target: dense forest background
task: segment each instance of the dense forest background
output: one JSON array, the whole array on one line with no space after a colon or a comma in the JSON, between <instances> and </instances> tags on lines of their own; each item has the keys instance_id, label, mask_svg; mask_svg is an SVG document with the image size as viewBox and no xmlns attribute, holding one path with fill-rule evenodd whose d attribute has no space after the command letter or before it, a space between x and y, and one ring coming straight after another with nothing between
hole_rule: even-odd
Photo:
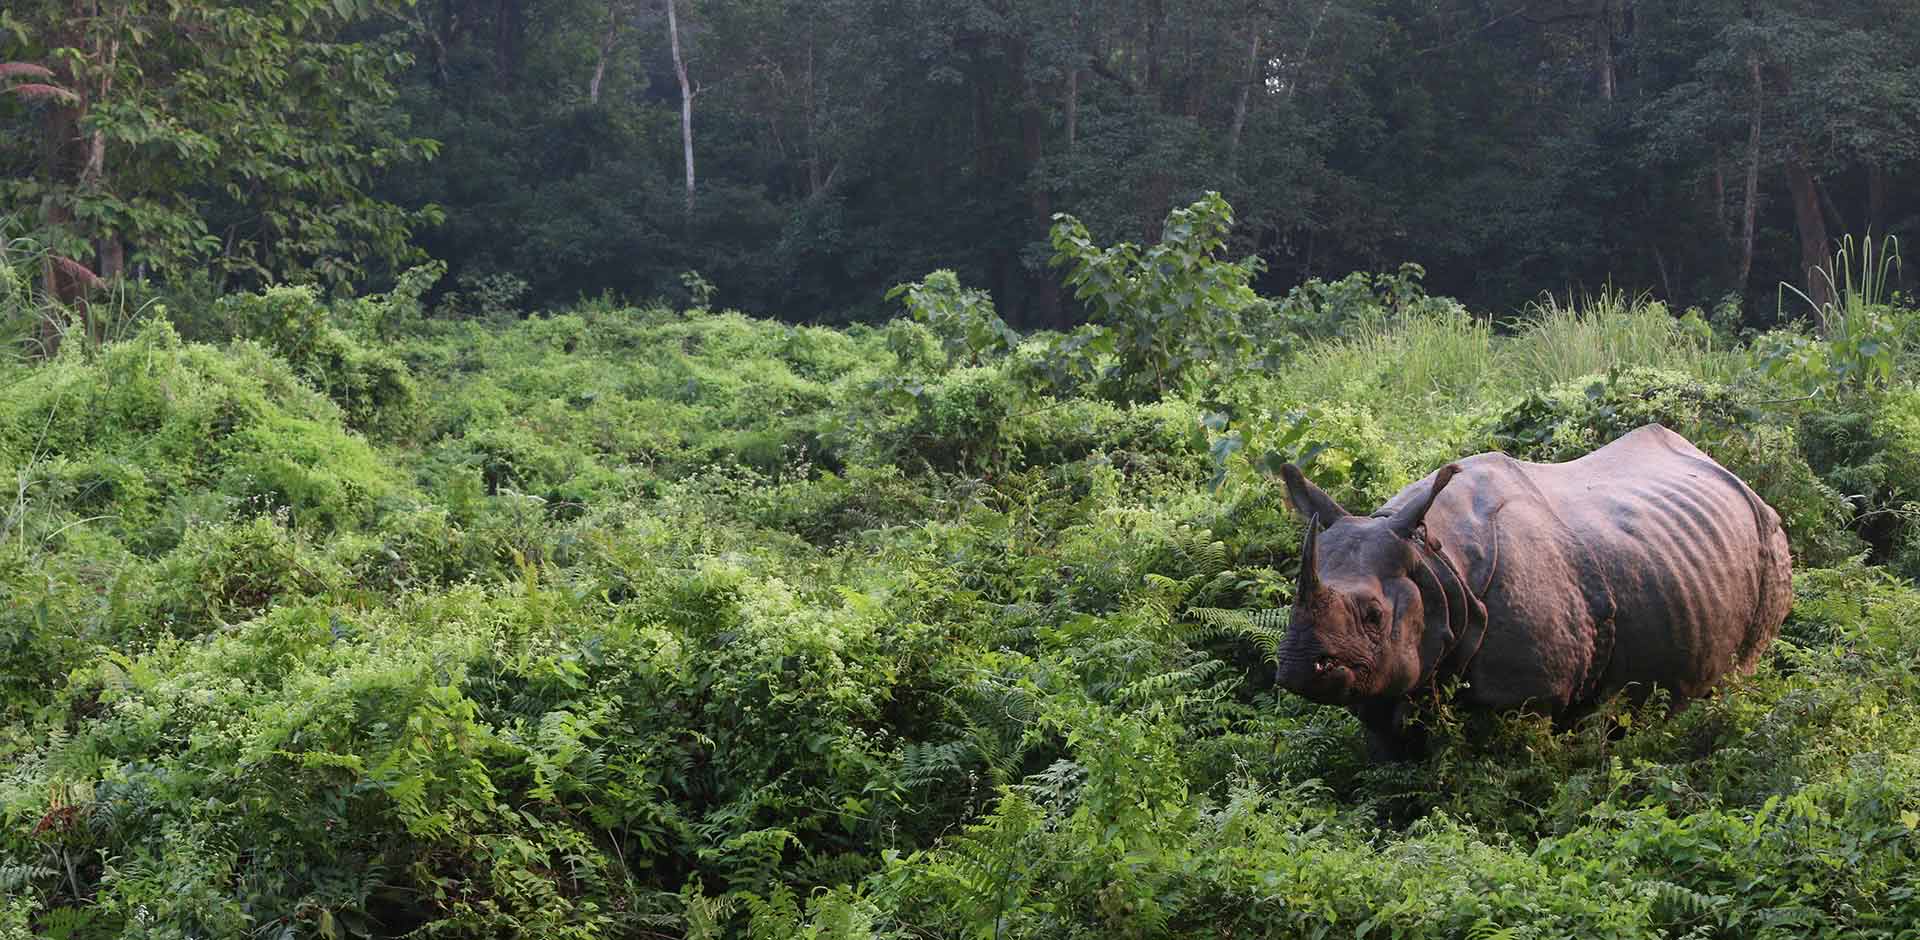
<instances>
[{"instance_id":1,"label":"dense forest background","mask_svg":"<svg viewBox=\"0 0 1920 940\"><path fill-rule=\"evenodd\" d=\"M1920 22L1900 0L1831 4L1797 0L1124 0L473 0L201 1L171 6L140 0L34 0L0 13L0 212L66 237L70 256L94 271L210 276L214 288L279 280L382 281L419 251L444 260L467 299L551 304L602 294L687 300L682 273L697 270L727 305L808 320L872 319L886 288L944 266L988 290L1016 328L1065 326L1084 318L1046 267L1049 217L1071 211L1103 239L1154 241L1168 210L1218 190L1239 210L1234 249L1266 262L1257 287L1275 293L1311 277L1423 264L1430 289L1494 312L1510 310L1548 290L1645 289L1679 307L1741 305L1748 326L1772 322L1782 281L1822 298L1823 279L1808 277L1842 235L1910 233L1920 206L1910 187L1920 135Z\"/></svg>"}]
</instances>

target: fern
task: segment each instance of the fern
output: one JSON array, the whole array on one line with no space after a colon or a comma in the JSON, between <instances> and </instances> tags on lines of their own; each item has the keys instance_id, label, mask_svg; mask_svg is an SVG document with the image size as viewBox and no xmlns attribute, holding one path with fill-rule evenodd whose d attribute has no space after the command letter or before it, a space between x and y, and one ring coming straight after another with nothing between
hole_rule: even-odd
<instances>
[{"instance_id":1,"label":"fern","mask_svg":"<svg viewBox=\"0 0 1920 940\"><path fill-rule=\"evenodd\" d=\"M1115 697L1118 702L1143 704L1168 698L1174 691L1184 689L1199 689L1224 670L1227 664L1219 659L1201 659L1183 667L1150 675L1123 688Z\"/></svg>"},{"instance_id":2,"label":"fern","mask_svg":"<svg viewBox=\"0 0 1920 940\"><path fill-rule=\"evenodd\" d=\"M1649 883L1648 888L1653 903L1652 912L1658 922L1674 924L1691 924L1703 922L1715 916L1722 906L1731 903L1733 899L1727 897L1703 893L1669 881L1660 880Z\"/></svg>"},{"instance_id":3,"label":"fern","mask_svg":"<svg viewBox=\"0 0 1920 940\"><path fill-rule=\"evenodd\" d=\"M1088 774L1087 768L1076 761L1061 758L1041 772L1029 776L1021 783L1011 789L1023 794L1036 805L1046 808L1049 829L1055 826L1077 805Z\"/></svg>"},{"instance_id":4,"label":"fern","mask_svg":"<svg viewBox=\"0 0 1920 940\"><path fill-rule=\"evenodd\" d=\"M1000 937L1010 921L1020 918L1026 906L1028 885L1044 873L1039 856L1040 836L1047 830L1049 814L1022 791L1008 787L988 819L949 839L927 858L926 876L946 886L946 906L974 935Z\"/></svg>"},{"instance_id":5,"label":"fern","mask_svg":"<svg viewBox=\"0 0 1920 940\"><path fill-rule=\"evenodd\" d=\"M696 876L683 887L680 893L682 903L686 940L716 940L726 935L726 928L734 912L741 903L741 895L731 893L713 897L706 895L701 880Z\"/></svg>"},{"instance_id":6,"label":"fern","mask_svg":"<svg viewBox=\"0 0 1920 940\"><path fill-rule=\"evenodd\" d=\"M44 936L50 940L72 940L89 935L86 930L98 916L98 910L93 908L55 907L42 914L41 927Z\"/></svg>"},{"instance_id":7,"label":"fern","mask_svg":"<svg viewBox=\"0 0 1920 940\"><path fill-rule=\"evenodd\" d=\"M1292 612L1284 608L1275 608L1251 610L1234 610L1214 608L1193 608L1188 613L1200 622L1208 625L1222 633L1230 633L1242 636L1253 642L1267 661L1278 662L1278 652L1284 640Z\"/></svg>"},{"instance_id":8,"label":"fern","mask_svg":"<svg viewBox=\"0 0 1920 940\"><path fill-rule=\"evenodd\" d=\"M0 862L0 894L18 894L27 892L34 883L53 879L59 876L58 870L45 864Z\"/></svg>"},{"instance_id":9,"label":"fern","mask_svg":"<svg viewBox=\"0 0 1920 940\"><path fill-rule=\"evenodd\" d=\"M1468 929L1467 936L1468 940L1514 940L1520 935L1514 927L1501 927L1493 923L1491 919L1483 916Z\"/></svg>"},{"instance_id":10,"label":"fern","mask_svg":"<svg viewBox=\"0 0 1920 940\"><path fill-rule=\"evenodd\" d=\"M1229 567L1228 552L1225 542L1210 538L1211 532L1203 531L1182 530L1183 540L1177 544L1181 559L1189 565L1193 573L1187 580L1191 582L1207 581L1227 572Z\"/></svg>"},{"instance_id":11,"label":"fern","mask_svg":"<svg viewBox=\"0 0 1920 940\"><path fill-rule=\"evenodd\" d=\"M908 742L899 749L894 775L908 789L917 789L950 780L967 772L967 759L974 748L963 742L949 741L937 743Z\"/></svg>"}]
</instances>

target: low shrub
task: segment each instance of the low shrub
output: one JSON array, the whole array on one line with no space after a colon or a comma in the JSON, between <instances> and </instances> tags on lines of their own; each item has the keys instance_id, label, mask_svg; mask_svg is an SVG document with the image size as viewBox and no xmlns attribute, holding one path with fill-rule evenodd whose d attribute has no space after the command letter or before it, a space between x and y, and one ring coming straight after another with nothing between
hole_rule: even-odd
<instances>
[{"instance_id":1,"label":"low shrub","mask_svg":"<svg viewBox=\"0 0 1920 940\"><path fill-rule=\"evenodd\" d=\"M368 348L335 323L336 316L308 286L272 287L260 293L227 295L214 308L229 337L255 340L285 360L296 373L340 406L350 427L363 432L401 438L415 427L417 390L410 371L393 355ZM383 321L367 324L367 329L377 331L387 329ZM385 305L369 302L364 306L382 312Z\"/></svg>"},{"instance_id":2,"label":"low shrub","mask_svg":"<svg viewBox=\"0 0 1920 940\"><path fill-rule=\"evenodd\" d=\"M82 519L108 528L140 551L162 552L172 548L195 517L287 508L299 525L328 529L350 528L370 521L381 500L402 491L399 474L366 440L345 430L339 408L299 383L281 362L244 343L227 351L183 342L165 322L154 322L129 341L111 346L97 359L63 358L35 371L0 402L0 473L18 482L20 521L49 532ZM225 496L224 506L207 503Z\"/></svg>"}]
</instances>

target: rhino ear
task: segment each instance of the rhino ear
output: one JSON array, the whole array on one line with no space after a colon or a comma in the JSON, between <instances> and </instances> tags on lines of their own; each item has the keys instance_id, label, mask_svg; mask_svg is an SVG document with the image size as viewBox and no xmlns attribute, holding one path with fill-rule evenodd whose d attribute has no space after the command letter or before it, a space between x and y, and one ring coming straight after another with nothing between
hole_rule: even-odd
<instances>
[{"instance_id":1,"label":"rhino ear","mask_svg":"<svg viewBox=\"0 0 1920 940\"><path fill-rule=\"evenodd\" d=\"M1390 522L1391 528L1402 537L1410 537L1421 524L1436 498L1460 469L1459 464L1448 464L1435 473L1431 485L1425 493L1410 501L1393 515Z\"/></svg>"},{"instance_id":2,"label":"rhino ear","mask_svg":"<svg viewBox=\"0 0 1920 940\"><path fill-rule=\"evenodd\" d=\"M1281 466L1281 475L1285 484L1289 502L1297 513L1310 520L1317 519L1320 525L1330 525L1338 519L1350 515L1345 509L1306 478L1301 470L1294 464L1288 463Z\"/></svg>"}]
</instances>

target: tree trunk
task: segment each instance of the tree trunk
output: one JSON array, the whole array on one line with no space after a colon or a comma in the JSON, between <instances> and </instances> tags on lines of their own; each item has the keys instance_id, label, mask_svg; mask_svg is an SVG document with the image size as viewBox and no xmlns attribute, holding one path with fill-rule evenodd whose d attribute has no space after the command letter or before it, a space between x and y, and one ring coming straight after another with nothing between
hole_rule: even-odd
<instances>
[{"instance_id":1,"label":"tree trunk","mask_svg":"<svg viewBox=\"0 0 1920 940\"><path fill-rule=\"evenodd\" d=\"M1820 200L1820 187L1812 172L1804 144L1797 142L1786 148L1784 167L1792 200L1797 233L1801 251L1800 273L1805 282L1807 295L1818 312L1818 325L1823 336L1829 327L1824 312L1834 299L1828 231ZM1787 66L1777 65L1772 70L1781 93L1789 94L1793 79Z\"/></svg>"},{"instance_id":2,"label":"tree trunk","mask_svg":"<svg viewBox=\"0 0 1920 940\"><path fill-rule=\"evenodd\" d=\"M616 0L608 0L608 19L605 31L599 44L596 64L589 85L589 96L590 104L598 105L600 98L602 85L609 58L618 36L620 1Z\"/></svg>"},{"instance_id":3,"label":"tree trunk","mask_svg":"<svg viewBox=\"0 0 1920 940\"><path fill-rule=\"evenodd\" d=\"M442 0L440 20L436 20L422 8L416 7L414 11L414 23L416 31L426 45L436 87L443 89L449 86L448 67L448 45L452 40L458 15L453 9L450 0Z\"/></svg>"},{"instance_id":4,"label":"tree trunk","mask_svg":"<svg viewBox=\"0 0 1920 940\"><path fill-rule=\"evenodd\" d=\"M992 80L985 65L976 65L972 87L972 115L974 172L978 185L985 186L992 180L996 170L994 133Z\"/></svg>"},{"instance_id":5,"label":"tree trunk","mask_svg":"<svg viewBox=\"0 0 1920 940\"><path fill-rule=\"evenodd\" d=\"M1330 10L1333 0L1325 0L1311 25L1303 42L1300 54L1290 70L1285 82L1285 94L1289 99L1293 98L1303 73L1311 56L1318 30Z\"/></svg>"},{"instance_id":6,"label":"tree trunk","mask_svg":"<svg viewBox=\"0 0 1920 940\"><path fill-rule=\"evenodd\" d=\"M1817 177L1814 181L1820 205L1829 229L1835 231L1846 232L1849 228L1842 213L1823 180Z\"/></svg>"},{"instance_id":7,"label":"tree trunk","mask_svg":"<svg viewBox=\"0 0 1920 940\"><path fill-rule=\"evenodd\" d=\"M1614 101L1616 93L1616 80L1613 44L1613 0L1598 0L1597 7L1594 17L1596 57L1596 76L1599 94L1602 100L1610 104Z\"/></svg>"},{"instance_id":8,"label":"tree trunk","mask_svg":"<svg viewBox=\"0 0 1920 940\"><path fill-rule=\"evenodd\" d=\"M681 45L677 19L676 0L666 0L672 59L681 94L681 133L685 172L685 208L690 215L694 208L696 189L696 179L691 121L694 92L690 84Z\"/></svg>"},{"instance_id":9,"label":"tree trunk","mask_svg":"<svg viewBox=\"0 0 1920 940\"><path fill-rule=\"evenodd\" d=\"M1725 172L1719 158L1716 159L1711 179L1711 197L1713 201L1713 217L1720 237L1731 245L1733 240L1726 213Z\"/></svg>"},{"instance_id":10,"label":"tree trunk","mask_svg":"<svg viewBox=\"0 0 1920 940\"><path fill-rule=\"evenodd\" d=\"M1758 58L1750 55L1748 59L1752 96L1748 149L1748 163L1744 191L1744 204L1739 266L1738 289L1744 292L1747 288L1751 272L1757 216L1759 166L1761 157L1761 132L1764 89Z\"/></svg>"},{"instance_id":11,"label":"tree trunk","mask_svg":"<svg viewBox=\"0 0 1920 940\"><path fill-rule=\"evenodd\" d=\"M1163 64L1166 26L1165 0L1147 0L1145 13L1146 21L1146 45L1145 82L1142 92L1159 113L1166 113ZM1142 228L1142 244L1150 245L1160 242L1173 186L1173 178L1165 168L1156 166L1149 171L1138 189L1140 221Z\"/></svg>"},{"instance_id":12,"label":"tree trunk","mask_svg":"<svg viewBox=\"0 0 1920 940\"><path fill-rule=\"evenodd\" d=\"M822 194L833 175L824 170L825 158L819 143L817 88L813 39L809 33L806 49L805 97L806 133L806 168L809 198L815 198Z\"/></svg>"},{"instance_id":13,"label":"tree trunk","mask_svg":"<svg viewBox=\"0 0 1920 940\"><path fill-rule=\"evenodd\" d=\"M511 88L514 83L519 61L519 45L521 30L521 0L499 0L495 12L494 58L496 86L503 90Z\"/></svg>"},{"instance_id":14,"label":"tree trunk","mask_svg":"<svg viewBox=\"0 0 1920 940\"><path fill-rule=\"evenodd\" d=\"M1147 58L1146 67L1145 90L1164 109L1164 102L1159 102L1162 92L1165 15L1163 0L1148 0L1146 14L1146 52Z\"/></svg>"},{"instance_id":15,"label":"tree trunk","mask_svg":"<svg viewBox=\"0 0 1920 940\"><path fill-rule=\"evenodd\" d=\"M1083 19L1080 0L1073 0L1070 12L1070 29L1074 44L1071 64L1067 71L1064 110L1066 151L1070 154L1074 152L1077 140L1078 100L1081 74L1083 70L1083 60L1088 53L1082 35Z\"/></svg>"},{"instance_id":16,"label":"tree trunk","mask_svg":"<svg viewBox=\"0 0 1920 940\"><path fill-rule=\"evenodd\" d=\"M1237 158L1248 111L1250 95L1258 77L1259 51L1262 37L1259 22L1252 24L1246 71L1237 96L1230 133L1227 164L1230 175L1237 171Z\"/></svg>"},{"instance_id":17,"label":"tree trunk","mask_svg":"<svg viewBox=\"0 0 1920 940\"><path fill-rule=\"evenodd\" d=\"M998 178L1003 168L996 137L995 110L996 76L992 66L1000 59L987 54L985 49L971 48L974 61L971 86L972 97L973 165L975 191L984 195L1002 191L1003 182ZM987 266L988 290L997 303L1010 307L1014 297L1018 270L1017 260L1001 239L983 247ZM984 45L976 36L974 42Z\"/></svg>"},{"instance_id":18,"label":"tree trunk","mask_svg":"<svg viewBox=\"0 0 1920 940\"><path fill-rule=\"evenodd\" d=\"M71 93L72 98L54 98L45 104L41 122L41 171L45 190L40 203L43 225L52 234L86 237L74 210L74 200L98 154L100 166L104 164L103 139L96 134L89 138L81 130L90 102L87 88L79 81L72 61L62 58L50 63L54 73L51 83ZM65 255L49 253L43 265L42 277L45 293L59 305L87 315L86 292L95 279L93 273ZM58 351L64 325L55 315L43 315L36 328L36 338L41 354L50 358ZM54 36L56 46L80 48L85 39L77 33L85 10L76 2L67 32Z\"/></svg>"},{"instance_id":19,"label":"tree trunk","mask_svg":"<svg viewBox=\"0 0 1920 940\"><path fill-rule=\"evenodd\" d=\"M123 241L117 234L109 232L101 236L96 242L97 272L100 278L111 281L123 275L125 264L125 246Z\"/></svg>"},{"instance_id":20,"label":"tree trunk","mask_svg":"<svg viewBox=\"0 0 1920 940\"><path fill-rule=\"evenodd\" d=\"M1808 295L1816 309L1820 310L1819 325L1823 336L1828 327L1824 313L1826 307L1834 298L1829 267L1832 260L1828 253L1828 239L1826 223L1819 203L1818 184L1810 172L1804 152L1797 146L1790 149L1786 164L1787 180L1792 197L1795 219L1801 250L1801 273L1806 285Z\"/></svg>"},{"instance_id":21,"label":"tree trunk","mask_svg":"<svg viewBox=\"0 0 1920 940\"><path fill-rule=\"evenodd\" d=\"M1868 165L1867 172L1868 195L1867 200L1867 235L1885 234L1885 217L1888 183L1888 173L1882 165Z\"/></svg>"},{"instance_id":22,"label":"tree trunk","mask_svg":"<svg viewBox=\"0 0 1920 940\"><path fill-rule=\"evenodd\" d=\"M1171 204L1174 182L1173 176L1165 170L1157 168L1149 173L1140 191L1143 244L1151 245L1160 243Z\"/></svg>"},{"instance_id":23,"label":"tree trunk","mask_svg":"<svg viewBox=\"0 0 1920 940\"><path fill-rule=\"evenodd\" d=\"M1051 192L1038 172L1043 157L1044 107L1028 67L1028 44L1024 38L1012 41L1008 59L1023 90L1020 111L1022 179L1028 190L1030 224L1035 232L1045 237L1052 217ZM1030 273L1029 280L1033 287L1031 313L1026 319L1033 324L1050 327L1065 327L1060 321L1062 308L1059 285L1048 269Z\"/></svg>"},{"instance_id":24,"label":"tree trunk","mask_svg":"<svg viewBox=\"0 0 1920 940\"><path fill-rule=\"evenodd\" d=\"M1068 71L1067 86L1065 97L1065 141L1066 149L1069 154L1075 152L1077 141L1077 127L1079 84L1081 69L1076 66Z\"/></svg>"}]
</instances>

